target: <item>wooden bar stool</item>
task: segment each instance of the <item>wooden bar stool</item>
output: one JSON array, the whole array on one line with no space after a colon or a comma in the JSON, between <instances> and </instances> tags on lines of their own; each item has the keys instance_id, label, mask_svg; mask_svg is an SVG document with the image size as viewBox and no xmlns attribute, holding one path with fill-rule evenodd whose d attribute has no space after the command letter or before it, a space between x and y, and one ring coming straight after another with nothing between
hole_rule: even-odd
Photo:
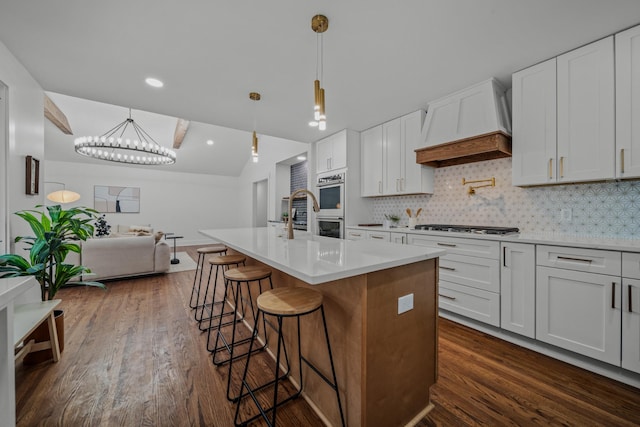
<instances>
[{"instance_id":1,"label":"wooden bar stool","mask_svg":"<svg viewBox=\"0 0 640 427\"><path fill-rule=\"evenodd\" d=\"M255 322L257 328L259 315L268 315L276 317L278 325L278 343L276 356L274 380L251 389L247 381L247 375L251 359L252 348L258 332L254 333L254 338L251 342L240 389L240 398L249 395L259 410L258 414L247 420L239 422L240 403L237 404L234 422L236 426L244 426L262 416L269 426L276 426L276 409L285 403L296 398L301 394L303 387L302 361L308 366L335 391L342 425L344 427L345 423L337 382L323 305L323 297L321 293L311 289L299 287L285 287L266 291L257 298L258 313ZM296 317L297 321L298 356L300 387L294 394L279 402L278 401L278 384L281 378L278 374L280 367L281 347L284 343L282 332L282 322L284 317ZM300 317L312 313L318 310L321 312L324 329L324 333L328 352L333 380L329 379L324 375L302 355L300 335ZM274 384L273 405L267 409L263 408L254 393L270 384ZM289 371L288 360L287 358L287 371ZM271 410L271 420L268 414ZM243 394L245 387L247 392Z\"/></svg>"},{"instance_id":2,"label":"wooden bar stool","mask_svg":"<svg viewBox=\"0 0 640 427\"><path fill-rule=\"evenodd\" d=\"M233 361L248 355L248 351L239 351L238 347L252 341L257 335L258 328L255 323L258 314L254 311L251 287L258 285L258 294L263 293L263 282L268 281L269 290L274 288L271 279L271 271L268 267L256 266L245 266L224 271L225 283L225 296L229 295L228 289L232 290L233 302L229 301L233 308L234 320L230 322L232 331L230 338L225 337L221 316L216 332L216 340L212 349L208 347L213 353L213 362L216 366L228 363L227 398L232 401L238 400L239 396L231 396L231 382ZM238 309L239 305L243 304L242 292L243 283L247 291L247 302L250 307L252 314L253 325L248 325L251 335L245 338L238 338L237 320L245 320L244 311L239 318ZM265 332L262 347L251 349L255 352L263 350L267 344ZM208 335L211 336L211 328Z\"/></svg>"},{"instance_id":3,"label":"wooden bar stool","mask_svg":"<svg viewBox=\"0 0 640 427\"><path fill-rule=\"evenodd\" d=\"M245 264L246 256L239 254L234 254L230 255L224 255L211 257L207 259L209 266L209 275L199 316L196 309L195 320L199 322L199 330L205 331L211 328L213 324L213 320L222 317L223 307L220 314L215 315L214 310L216 305L223 305L226 299L225 296L221 299L216 300L216 293L219 271L225 271L232 267L238 267ZM213 284L213 290L210 303L207 302L207 299L211 283L212 272L214 265L216 268ZM204 317L204 312L206 307L210 307L209 317ZM226 284L225 286L225 295L226 293Z\"/></svg>"},{"instance_id":4,"label":"wooden bar stool","mask_svg":"<svg viewBox=\"0 0 640 427\"><path fill-rule=\"evenodd\" d=\"M190 303L190 308L195 309L199 308L200 306L199 302L202 279L204 268L204 264L206 256L212 254L226 254L227 250L226 246L222 244L217 244L212 246L204 247L197 249L198 256L196 272L195 272ZM196 282L197 284L197 291L196 288Z\"/></svg>"}]
</instances>

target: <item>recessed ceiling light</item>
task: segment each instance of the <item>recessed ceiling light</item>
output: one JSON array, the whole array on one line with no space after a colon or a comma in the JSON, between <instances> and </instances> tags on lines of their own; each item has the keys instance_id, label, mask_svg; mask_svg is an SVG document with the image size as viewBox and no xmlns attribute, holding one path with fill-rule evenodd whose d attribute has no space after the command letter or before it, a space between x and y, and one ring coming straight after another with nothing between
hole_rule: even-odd
<instances>
[{"instance_id":1,"label":"recessed ceiling light","mask_svg":"<svg viewBox=\"0 0 640 427\"><path fill-rule=\"evenodd\" d=\"M149 77L150 78L146 78L145 81L148 85L154 87L159 88L164 86L164 83L158 79Z\"/></svg>"},{"instance_id":2,"label":"recessed ceiling light","mask_svg":"<svg viewBox=\"0 0 640 427\"><path fill-rule=\"evenodd\" d=\"M207 145L211 146L214 145L214 141L210 139L206 141Z\"/></svg>"},{"instance_id":3,"label":"recessed ceiling light","mask_svg":"<svg viewBox=\"0 0 640 427\"><path fill-rule=\"evenodd\" d=\"M306 156L302 155L298 156L297 155L297 159L303 161L307 159Z\"/></svg>"}]
</instances>

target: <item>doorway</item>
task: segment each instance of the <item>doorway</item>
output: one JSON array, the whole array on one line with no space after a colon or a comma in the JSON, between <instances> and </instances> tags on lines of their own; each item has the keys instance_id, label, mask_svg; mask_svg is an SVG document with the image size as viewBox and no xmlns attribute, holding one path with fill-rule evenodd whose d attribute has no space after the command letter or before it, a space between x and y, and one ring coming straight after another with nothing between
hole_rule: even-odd
<instances>
[{"instance_id":1,"label":"doorway","mask_svg":"<svg viewBox=\"0 0 640 427\"><path fill-rule=\"evenodd\" d=\"M253 227L266 227L268 218L268 178L254 183L253 188Z\"/></svg>"}]
</instances>

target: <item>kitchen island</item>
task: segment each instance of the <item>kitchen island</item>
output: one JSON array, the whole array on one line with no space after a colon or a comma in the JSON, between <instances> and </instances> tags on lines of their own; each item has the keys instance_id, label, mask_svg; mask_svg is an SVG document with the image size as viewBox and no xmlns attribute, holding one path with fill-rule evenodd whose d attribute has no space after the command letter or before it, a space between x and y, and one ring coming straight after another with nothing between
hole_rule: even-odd
<instances>
[{"instance_id":1,"label":"kitchen island","mask_svg":"<svg viewBox=\"0 0 640 427\"><path fill-rule=\"evenodd\" d=\"M286 231L277 227L204 230L199 232L248 257L248 263L271 267L274 287L295 286L312 287L323 294L324 302L340 393L348 426L396 426L416 424L430 409L429 391L437 376L437 301L438 257L444 254L443 250L423 247L403 246L382 242L341 240L297 232L293 240L286 240ZM334 391L312 373L305 376L303 396L326 422L336 426L340 423ZM322 323L318 315L302 319L302 346L313 363L327 374L329 370L329 363L322 337ZM285 324L285 341L295 355L295 324ZM408 309L399 315L399 297ZM292 362L292 372L297 372L297 366ZM299 380L294 373L291 379L295 382Z\"/></svg>"}]
</instances>

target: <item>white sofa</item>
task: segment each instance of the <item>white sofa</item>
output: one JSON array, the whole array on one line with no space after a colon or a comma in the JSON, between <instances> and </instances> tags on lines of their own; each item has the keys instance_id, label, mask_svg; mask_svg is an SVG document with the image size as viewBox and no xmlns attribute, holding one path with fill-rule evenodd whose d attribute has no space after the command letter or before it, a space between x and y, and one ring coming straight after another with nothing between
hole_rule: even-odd
<instances>
[{"instance_id":1,"label":"white sofa","mask_svg":"<svg viewBox=\"0 0 640 427\"><path fill-rule=\"evenodd\" d=\"M144 236L131 236L115 237L93 238L80 242L81 254L69 253L66 262L82 265L89 268L95 274L82 276L85 281L96 281L167 272L170 267L171 248L164 239L157 241L153 234Z\"/></svg>"}]
</instances>

